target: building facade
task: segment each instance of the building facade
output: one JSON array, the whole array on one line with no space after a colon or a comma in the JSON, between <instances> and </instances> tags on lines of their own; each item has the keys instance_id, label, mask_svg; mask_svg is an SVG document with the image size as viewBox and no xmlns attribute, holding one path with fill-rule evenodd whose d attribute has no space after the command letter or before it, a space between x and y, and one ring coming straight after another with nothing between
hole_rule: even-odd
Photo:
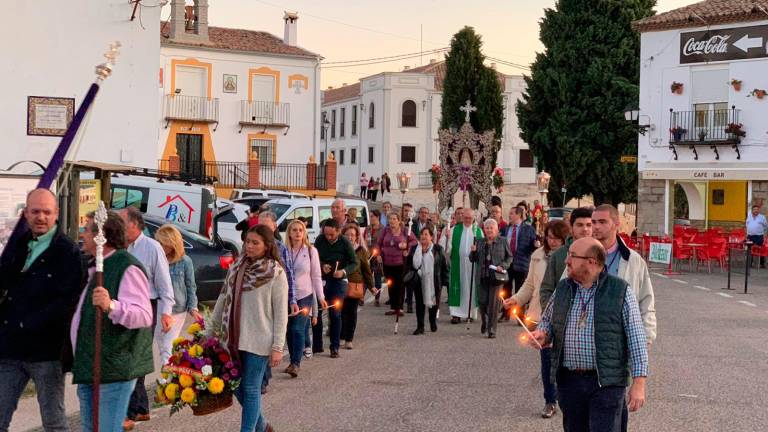
<instances>
[{"instance_id":1,"label":"building facade","mask_svg":"<svg viewBox=\"0 0 768 432\"><path fill-rule=\"evenodd\" d=\"M428 65L399 72L386 72L363 78L357 83L323 91L321 121L328 119L328 129L322 127L316 147L319 160L325 160L327 154L332 155L338 164L337 184L340 191L351 193L358 189L361 173L379 178L385 171L394 180L396 172L404 172L412 174L411 188L431 188L429 170L433 164L439 163L439 150L438 133L441 115L442 87L446 67L445 62L432 60ZM522 77L499 74L504 93L505 117L502 144L497 163L504 168L507 182L532 183L536 180L533 158L527 145L520 137L514 105L522 96L524 82Z\"/></svg>"},{"instance_id":2,"label":"building facade","mask_svg":"<svg viewBox=\"0 0 768 432\"><path fill-rule=\"evenodd\" d=\"M768 109L768 97L763 97L768 86L768 1L756 1L749 7L738 1L708 0L641 20L633 24L641 34L639 122L650 127L646 134L638 136L639 193L638 198L638 231L653 233L671 233L674 223L689 223L700 227L725 226L742 226L751 204L763 205L768 197Z\"/></svg>"},{"instance_id":3,"label":"building facade","mask_svg":"<svg viewBox=\"0 0 768 432\"><path fill-rule=\"evenodd\" d=\"M3 95L0 101L0 126L4 132L0 164L2 170L19 161L32 160L44 165L49 161L73 115L95 78L94 66L105 61L103 55L114 40L122 43L112 76L103 83L87 122L82 128L84 132L79 150L67 157L71 160L88 160L116 164L152 167L156 162L157 81L156 74L160 48L158 34L160 23L160 8L138 8L134 16L134 5L122 0L107 0L99 1L75 0L64 5L57 0L42 0L34 2L13 1L6 10L14 17L0 27L0 40L5 41L4 50L6 61L0 62L0 74L5 78L0 86Z\"/></svg>"},{"instance_id":4,"label":"building facade","mask_svg":"<svg viewBox=\"0 0 768 432\"><path fill-rule=\"evenodd\" d=\"M265 32L207 26L207 0L198 0L194 6L185 6L184 0L172 0L170 22L161 29L159 104L161 111L158 136L160 152L158 164L162 170L178 157L181 172L203 171L218 178L220 195L227 195L223 188L248 184L249 159L259 158L261 186L273 187L284 186L298 181L299 171L305 172L307 168L290 169L290 164L306 164L313 153L319 128L320 97L319 88L321 56L297 46L298 16L292 13L284 14L285 33L282 39Z\"/></svg>"}]
</instances>

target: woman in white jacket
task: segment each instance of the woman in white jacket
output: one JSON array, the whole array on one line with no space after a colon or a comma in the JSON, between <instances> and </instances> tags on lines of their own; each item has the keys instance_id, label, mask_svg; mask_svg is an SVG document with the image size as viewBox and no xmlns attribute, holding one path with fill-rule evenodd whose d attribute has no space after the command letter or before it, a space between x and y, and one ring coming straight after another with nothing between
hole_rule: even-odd
<instances>
[{"instance_id":1,"label":"woman in white jacket","mask_svg":"<svg viewBox=\"0 0 768 432\"><path fill-rule=\"evenodd\" d=\"M565 244L566 240L570 233L570 229L567 223L561 220L549 222L544 229L545 244L532 254L528 274L526 279L518 293L504 301L504 307L508 309L514 307L524 307L528 305L527 316L527 322L532 326L540 320L542 312L539 299L541 283L548 265L550 255ZM556 388L550 381L551 358L550 360L551 347L546 347L540 351L541 361L541 374L544 390L545 406L541 413L543 418L550 418L556 413Z\"/></svg>"}]
</instances>

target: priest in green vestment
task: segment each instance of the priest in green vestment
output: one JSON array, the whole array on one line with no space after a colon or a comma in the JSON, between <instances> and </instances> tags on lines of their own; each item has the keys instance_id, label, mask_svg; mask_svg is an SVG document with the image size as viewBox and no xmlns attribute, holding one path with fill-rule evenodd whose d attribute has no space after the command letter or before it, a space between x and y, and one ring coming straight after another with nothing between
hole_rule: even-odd
<instances>
[{"instance_id":1,"label":"priest in green vestment","mask_svg":"<svg viewBox=\"0 0 768 432\"><path fill-rule=\"evenodd\" d=\"M477 315L477 301L476 288L472 279L472 264L469 257L476 240L483 238L482 230L476 225L474 211L469 208L464 208L461 215L461 222L454 227L451 235L451 239L447 244L447 252L450 256L451 262L451 267L449 293L449 306L452 319L451 323L458 323L463 318L470 317L475 319ZM472 290L472 305L470 309L470 290Z\"/></svg>"}]
</instances>

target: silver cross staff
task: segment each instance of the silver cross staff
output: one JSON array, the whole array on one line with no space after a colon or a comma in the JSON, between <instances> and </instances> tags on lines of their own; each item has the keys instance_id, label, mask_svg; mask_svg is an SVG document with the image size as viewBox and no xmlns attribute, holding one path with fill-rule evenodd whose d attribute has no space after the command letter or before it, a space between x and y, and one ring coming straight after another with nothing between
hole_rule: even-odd
<instances>
[{"instance_id":1,"label":"silver cross staff","mask_svg":"<svg viewBox=\"0 0 768 432\"><path fill-rule=\"evenodd\" d=\"M471 105L471 103L470 99L467 99L464 106L460 107L459 109L464 112L465 112L465 123L469 123L470 121L470 114L475 111L477 111L477 107Z\"/></svg>"},{"instance_id":2,"label":"silver cross staff","mask_svg":"<svg viewBox=\"0 0 768 432\"><path fill-rule=\"evenodd\" d=\"M94 220L98 230L98 234L94 237L94 241L96 244L96 273L103 272L103 266L104 258L103 247L107 241L104 235L103 228L104 225L107 220L107 211L103 201L99 201L97 210L95 211Z\"/></svg>"}]
</instances>

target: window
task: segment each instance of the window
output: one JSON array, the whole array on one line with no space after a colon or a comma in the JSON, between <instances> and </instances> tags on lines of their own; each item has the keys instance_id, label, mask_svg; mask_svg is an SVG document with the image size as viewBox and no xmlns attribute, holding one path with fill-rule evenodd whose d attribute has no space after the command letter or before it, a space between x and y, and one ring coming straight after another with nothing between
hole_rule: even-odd
<instances>
[{"instance_id":1,"label":"window","mask_svg":"<svg viewBox=\"0 0 768 432\"><path fill-rule=\"evenodd\" d=\"M331 150L330 152L330 156L332 159L337 161L336 154L334 150Z\"/></svg>"},{"instance_id":2,"label":"window","mask_svg":"<svg viewBox=\"0 0 768 432\"><path fill-rule=\"evenodd\" d=\"M325 163L325 152L323 151L321 151L319 161L320 159L320 165L324 165Z\"/></svg>"},{"instance_id":3,"label":"window","mask_svg":"<svg viewBox=\"0 0 768 432\"><path fill-rule=\"evenodd\" d=\"M311 229L313 220L313 211L311 207L299 207L290 212L281 223L278 229L281 232L285 232L289 223L296 219L302 220L307 225L307 229Z\"/></svg>"},{"instance_id":4,"label":"window","mask_svg":"<svg viewBox=\"0 0 768 432\"><path fill-rule=\"evenodd\" d=\"M374 147L368 147L368 163L370 164L374 163Z\"/></svg>"},{"instance_id":5,"label":"window","mask_svg":"<svg viewBox=\"0 0 768 432\"><path fill-rule=\"evenodd\" d=\"M712 204L715 205L724 205L725 199L725 190L723 189L713 189L712 192Z\"/></svg>"},{"instance_id":6,"label":"window","mask_svg":"<svg viewBox=\"0 0 768 432\"><path fill-rule=\"evenodd\" d=\"M345 136L345 120L346 108L342 107L341 109L340 107L340 126L339 137L342 138Z\"/></svg>"},{"instance_id":7,"label":"window","mask_svg":"<svg viewBox=\"0 0 768 432\"><path fill-rule=\"evenodd\" d=\"M325 134L326 130L325 126L325 122L327 118L327 112L323 111L321 115L321 125L320 123L321 128L320 133L320 137L321 139L325 139Z\"/></svg>"},{"instance_id":8,"label":"window","mask_svg":"<svg viewBox=\"0 0 768 432\"><path fill-rule=\"evenodd\" d=\"M519 168L531 168L534 166L533 161L533 157L531 151L528 149L520 149L519 152Z\"/></svg>"},{"instance_id":9,"label":"window","mask_svg":"<svg viewBox=\"0 0 768 432\"><path fill-rule=\"evenodd\" d=\"M344 165L345 161L345 151L344 149L340 149L339 152L339 163L340 165Z\"/></svg>"},{"instance_id":10,"label":"window","mask_svg":"<svg viewBox=\"0 0 768 432\"><path fill-rule=\"evenodd\" d=\"M330 137L332 139L336 137L336 110L332 110L331 113Z\"/></svg>"},{"instance_id":11,"label":"window","mask_svg":"<svg viewBox=\"0 0 768 432\"><path fill-rule=\"evenodd\" d=\"M356 104L352 106L351 131L351 136L356 136L357 134L357 110L358 106Z\"/></svg>"},{"instance_id":12,"label":"window","mask_svg":"<svg viewBox=\"0 0 768 432\"><path fill-rule=\"evenodd\" d=\"M111 209L121 209L133 206L143 212L147 212L148 203L149 189L145 188L133 188L122 186L113 186L111 189L112 198L111 203Z\"/></svg>"},{"instance_id":13,"label":"window","mask_svg":"<svg viewBox=\"0 0 768 432\"><path fill-rule=\"evenodd\" d=\"M257 155L260 161L262 166L274 164L274 141L269 139L252 139L250 142L251 147L251 151Z\"/></svg>"},{"instance_id":14,"label":"window","mask_svg":"<svg viewBox=\"0 0 768 432\"><path fill-rule=\"evenodd\" d=\"M416 146L401 146L400 151L400 163L416 163Z\"/></svg>"},{"instance_id":15,"label":"window","mask_svg":"<svg viewBox=\"0 0 768 432\"><path fill-rule=\"evenodd\" d=\"M730 81L728 69L706 69L691 71L691 98L693 114L693 125L688 126L684 124L680 126L689 129L694 129L688 131L687 139L691 140L718 139L724 136L724 129L728 122L729 110L728 111L729 86L721 84Z\"/></svg>"},{"instance_id":16,"label":"window","mask_svg":"<svg viewBox=\"0 0 768 432\"><path fill-rule=\"evenodd\" d=\"M402 127L416 127L416 103L412 100L406 100L402 105Z\"/></svg>"},{"instance_id":17,"label":"window","mask_svg":"<svg viewBox=\"0 0 768 432\"><path fill-rule=\"evenodd\" d=\"M357 157L356 150L357 149L353 148L350 151L350 165L355 165Z\"/></svg>"},{"instance_id":18,"label":"window","mask_svg":"<svg viewBox=\"0 0 768 432\"><path fill-rule=\"evenodd\" d=\"M371 128L371 129L375 127L375 106L373 102L371 102L369 108L369 128Z\"/></svg>"}]
</instances>

